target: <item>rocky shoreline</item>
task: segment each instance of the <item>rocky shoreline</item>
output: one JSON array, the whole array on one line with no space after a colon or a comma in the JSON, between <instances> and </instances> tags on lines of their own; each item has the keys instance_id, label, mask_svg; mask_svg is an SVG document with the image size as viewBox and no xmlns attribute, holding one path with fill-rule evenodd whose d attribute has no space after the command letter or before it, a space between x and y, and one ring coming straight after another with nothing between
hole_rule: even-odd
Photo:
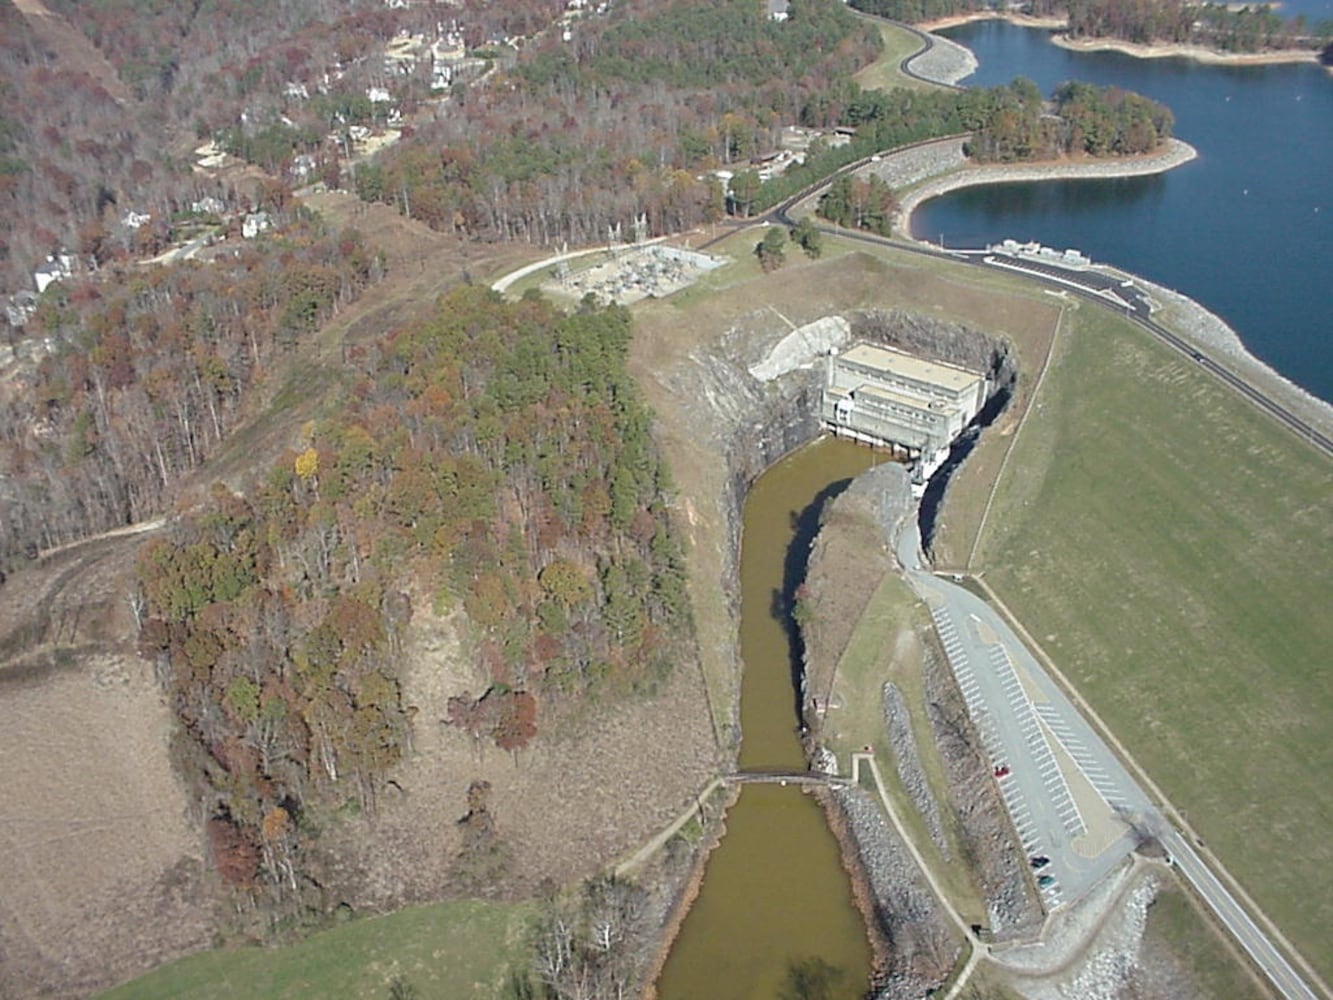
<instances>
[{"instance_id":1,"label":"rocky shoreline","mask_svg":"<svg viewBox=\"0 0 1333 1000\"><path fill-rule=\"evenodd\" d=\"M928 81L950 87L957 86L960 81L973 74L980 65L970 49L942 36L930 34L931 45L906 60L903 66L916 76Z\"/></svg>"},{"instance_id":2,"label":"rocky shoreline","mask_svg":"<svg viewBox=\"0 0 1333 1000\"><path fill-rule=\"evenodd\" d=\"M1168 139L1161 151L1145 155L1110 159L1087 159L1018 164L957 166L964 139L951 140L958 148L942 143L936 147L940 169L949 171L929 179L903 194L895 226L895 235L911 240L910 227L912 213L924 202L955 190L988 184L1052 180L1097 179L1151 175L1174 169L1198 157L1198 153L1190 144L1178 139Z\"/></svg>"},{"instance_id":3,"label":"rocky shoreline","mask_svg":"<svg viewBox=\"0 0 1333 1000\"><path fill-rule=\"evenodd\" d=\"M1198 152L1183 140L1171 139L1161 153L1110 160L1069 161L1016 165L968 165L962 151L964 139L956 138L886 156L872 169L891 186L916 185L903 194L893 233L898 238L916 241L911 234L911 215L924 202L961 188L997 183L1141 176L1168 171L1196 159ZM1156 300L1176 331L1201 348L1215 354L1248 380L1257 382L1285 406L1324 433L1333 433L1333 405L1307 392L1249 352L1241 338L1225 321L1187 296L1121 269L1105 268L1129 278Z\"/></svg>"}]
</instances>

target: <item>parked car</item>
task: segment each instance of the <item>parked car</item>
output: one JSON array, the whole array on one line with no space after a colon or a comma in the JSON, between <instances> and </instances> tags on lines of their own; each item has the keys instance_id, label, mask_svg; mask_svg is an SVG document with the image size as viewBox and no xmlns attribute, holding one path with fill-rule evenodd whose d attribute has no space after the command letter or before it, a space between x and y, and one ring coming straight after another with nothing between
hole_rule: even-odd
<instances>
[{"instance_id":1,"label":"parked car","mask_svg":"<svg viewBox=\"0 0 1333 1000\"><path fill-rule=\"evenodd\" d=\"M1046 888L1055 884L1055 880L1053 876L1047 875L1040 875L1037 880L1039 887Z\"/></svg>"},{"instance_id":2,"label":"parked car","mask_svg":"<svg viewBox=\"0 0 1333 1000\"><path fill-rule=\"evenodd\" d=\"M1010 774L1012 769L1006 764L1000 764L995 767L993 773L995 778L1002 778Z\"/></svg>"},{"instance_id":3,"label":"parked car","mask_svg":"<svg viewBox=\"0 0 1333 1000\"><path fill-rule=\"evenodd\" d=\"M1035 870L1039 870L1047 866L1050 862L1049 857L1038 855L1030 858L1030 865Z\"/></svg>"}]
</instances>

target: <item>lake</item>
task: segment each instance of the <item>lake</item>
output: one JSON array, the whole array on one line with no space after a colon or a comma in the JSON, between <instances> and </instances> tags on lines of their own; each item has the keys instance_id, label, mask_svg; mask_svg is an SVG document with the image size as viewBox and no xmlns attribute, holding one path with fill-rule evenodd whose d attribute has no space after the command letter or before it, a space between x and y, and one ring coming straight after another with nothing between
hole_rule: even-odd
<instances>
[{"instance_id":1,"label":"lake","mask_svg":"<svg viewBox=\"0 0 1333 1000\"><path fill-rule=\"evenodd\" d=\"M1050 44L1047 32L987 20L941 32L974 51L981 67L965 84L987 86L1027 75L1047 93L1064 80L1076 79L1133 90L1169 105L1176 117L1175 134L1198 148L1199 160L1157 177L998 185L955 192L922 205L912 217L917 238L975 248L1007 237L1081 249L1095 260L1110 263L1187 294L1227 321L1254 354L1317 396L1333 402L1333 326L1328 317L1328 281L1333 278L1333 77L1317 65L1208 66L1181 59L1142 60L1116 53L1075 53ZM1322 17L1328 0L1310 0L1291 11Z\"/></svg>"}]
</instances>

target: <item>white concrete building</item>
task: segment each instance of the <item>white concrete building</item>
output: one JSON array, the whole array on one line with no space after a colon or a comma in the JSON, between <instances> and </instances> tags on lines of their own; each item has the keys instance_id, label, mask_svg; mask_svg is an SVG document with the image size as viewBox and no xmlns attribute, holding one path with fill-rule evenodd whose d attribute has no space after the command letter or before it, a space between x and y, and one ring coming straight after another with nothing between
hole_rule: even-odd
<instances>
[{"instance_id":1,"label":"white concrete building","mask_svg":"<svg viewBox=\"0 0 1333 1000\"><path fill-rule=\"evenodd\" d=\"M987 397L987 378L982 374L942 362L928 360L891 348L861 343L841 354L828 356L820 422L835 433L873 444L896 447L932 465L982 407Z\"/></svg>"}]
</instances>

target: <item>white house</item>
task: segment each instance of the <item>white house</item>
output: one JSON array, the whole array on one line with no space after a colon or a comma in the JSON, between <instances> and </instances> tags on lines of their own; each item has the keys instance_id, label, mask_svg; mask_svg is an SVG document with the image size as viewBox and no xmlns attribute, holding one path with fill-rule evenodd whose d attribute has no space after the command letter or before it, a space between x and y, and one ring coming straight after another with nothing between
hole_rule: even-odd
<instances>
[{"instance_id":1,"label":"white house","mask_svg":"<svg viewBox=\"0 0 1333 1000\"><path fill-rule=\"evenodd\" d=\"M34 271L33 278L38 294L44 292L52 283L71 276L77 264L77 257L64 250L60 250L56 254L48 255L45 262Z\"/></svg>"},{"instance_id":2,"label":"white house","mask_svg":"<svg viewBox=\"0 0 1333 1000\"><path fill-rule=\"evenodd\" d=\"M246 215L242 223L242 236L247 239L253 239L260 233L270 228L271 223L268 213L264 211L258 211Z\"/></svg>"}]
</instances>

